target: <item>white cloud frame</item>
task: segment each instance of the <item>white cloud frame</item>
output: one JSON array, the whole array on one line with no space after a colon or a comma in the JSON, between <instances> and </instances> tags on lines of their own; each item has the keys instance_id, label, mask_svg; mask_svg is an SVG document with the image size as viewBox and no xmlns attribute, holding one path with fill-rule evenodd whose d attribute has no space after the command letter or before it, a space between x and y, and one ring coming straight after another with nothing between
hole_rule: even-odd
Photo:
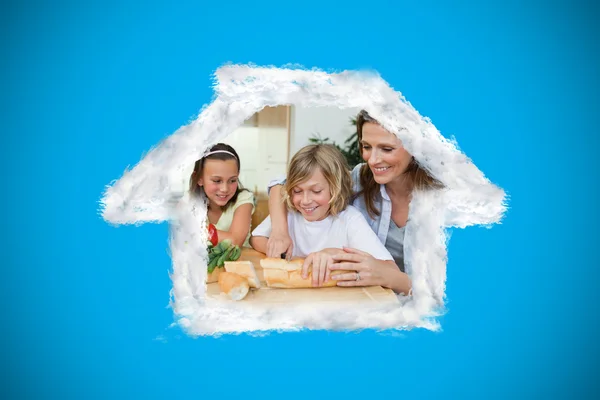
<instances>
[{"instance_id":1,"label":"white cloud frame","mask_svg":"<svg viewBox=\"0 0 600 400\"><path fill-rule=\"evenodd\" d=\"M246 332L254 334L272 330L287 331L306 329L349 330L362 329L408 329L416 327L437 330L441 327L436 319L444 310L446 271L446 228L499 223L506 209L506 193L490 182L484 175L458 148L455 142L443 137L428 118L422 117L399 92L394 91L376 72L352 71L328 73L315 69L258 67L251 65L227 65L216 69L215 96L210 105L203 107L197 119L178 130L155 147L132 170L126 170L122 177L107 187L101 202L101 214L105 221L114 224L136 224L168 221L170 225L170 248L173 265L171 303L177 322L191 336ZM340 310L337 306L314 310L308 303L285 308L257 309L239 302L234 304L224 303L205 298L206 281L206 232L200 227L205 226L206 206L178 188L181 177L190 175L194 164L212 144L221 141L255 113L267 106L283 105L292 104L304 107L330 106L365 109L386 128L397 135L420 164L445 185L445 190L413 194L406 231L405 246L406 269L413 281L413 297L399 296L401 306L390 307L367 305Z\"/></svg>"}]
</instances>

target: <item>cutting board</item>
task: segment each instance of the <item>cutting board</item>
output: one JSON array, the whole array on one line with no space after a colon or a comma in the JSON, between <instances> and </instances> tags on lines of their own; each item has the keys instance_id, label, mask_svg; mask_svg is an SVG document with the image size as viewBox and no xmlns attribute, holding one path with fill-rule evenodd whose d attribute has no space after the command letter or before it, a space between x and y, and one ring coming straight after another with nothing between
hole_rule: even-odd
<instances>
[{"instance_id":1,"label":"cutting board","mask_svg":"<svg viewBox=\"0 0 600 400\"><path fill-rule=\"evenodd\" d=\"M254 289L241 301L246 302L260 304L279 304L292 303L315 302L351 303L355 302L394 303L399 303L398 299L392 290L384 288L380 286L356 287L301 288L291 289L269 288L265 286L263 270L260 264L260 260L266 256L250 248L244 248L239 260L243 260L252 262L262 285L262 289ZM207 296L217 299L223 298L217 283L209 283L207 286Z\"/></svg>"}]
</instances>

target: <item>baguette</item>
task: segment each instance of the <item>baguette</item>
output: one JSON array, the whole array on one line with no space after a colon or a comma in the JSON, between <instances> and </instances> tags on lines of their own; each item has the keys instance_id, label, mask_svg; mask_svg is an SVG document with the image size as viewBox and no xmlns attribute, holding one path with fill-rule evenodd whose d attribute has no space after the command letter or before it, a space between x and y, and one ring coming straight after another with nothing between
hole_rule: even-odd
<instances>
[{"instance_id":1,"label":"baguette","mask_svg":"<svg viewBox=\"0 0 600 400\"><path fill-rule=\"evenodd\" d=\"M289 262L283 259L275 258L263 258L260 262L263 269L264 279L268 287L275 288L317 288L317 286L312 286L312 265L309 267L307 280L302 278L302 267L305 259L298 258L294 259ZM329 281L323 283L319 288L326 287L333 287L337 286L337 281L331 279L331 277L340 274L353 271L336 270L331 272Z\"/></svg>"},{"instance_id":2,"label":"baguette","mask_svg":"<svg viewBox=\"0 0 600 400\"><path fill-rule=\"evenodd\" d=\"M226 261L224 264L225 270L228 272L235 273L242 276L246 278L251 288L255 288L257 289L261 287L260 281L255 269L253 263L249 261Z\"/></svg>"},{"instance_id":3,"label":"baguette","mask_svg":"<svg viewBox=\"0 0 600 400\"><path fill-rule=\"evenodd\" d=\"M218 267L214 269L212 273L208 273L207 271L207 278L206 282L207 284L214 283L218 282L218 279L221 273L225 271L223 270L225 269Z\"/></svg>"},{"instance_id":4,"label":"baguette","mask_svg":"<svg viewBox=\"0 0 600 400\"><path fill-rule=\"evenodd\" d=\"M220 290L227 295L233 300L237 301L241 300L247 296L250 287L247 279L235 273L227 272L221 272L218 278L218 282Z\"/></svg>"}]
</instances>

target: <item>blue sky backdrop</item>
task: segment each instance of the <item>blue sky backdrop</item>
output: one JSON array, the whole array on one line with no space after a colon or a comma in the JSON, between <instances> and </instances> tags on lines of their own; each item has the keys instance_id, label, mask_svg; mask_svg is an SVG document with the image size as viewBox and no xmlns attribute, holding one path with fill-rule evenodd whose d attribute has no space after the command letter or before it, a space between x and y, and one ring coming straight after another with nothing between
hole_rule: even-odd
<instances>
[{"instance_id":1,"label":"blue sky backdrop","mask_svg":"<svg viewBox=\"0 0 600 400\"><path fill-rule=\"evenodd\" d=\"M24 1L3 4L0 14L2 64L0 160L4 184L0 204L5 215L2 302L2 398L69 399L259 397L266 398L513 398L597 398L600 393L597 377L600 366L598 291L600 264L597 251L598 197L597 193L599 88L598 6L591 2L456 2L365 1L239 2L73 2ZM447 314L441 319L443 332L416 330L400 334L311 332L273 334L258 338L246 335L192 339L170 325L174 318L168 304L170 287L167 224L112 227L98 217L98 203L105 186L139 161L144 151L195 118L202 106L212 100L211 73L226 62L281 66L290 62L326 70L373 68L446 136L455 136L460 147L491 180L509 192L511 206L502 225L454 230L448 249Z\"/></svg>"}]
</instances>

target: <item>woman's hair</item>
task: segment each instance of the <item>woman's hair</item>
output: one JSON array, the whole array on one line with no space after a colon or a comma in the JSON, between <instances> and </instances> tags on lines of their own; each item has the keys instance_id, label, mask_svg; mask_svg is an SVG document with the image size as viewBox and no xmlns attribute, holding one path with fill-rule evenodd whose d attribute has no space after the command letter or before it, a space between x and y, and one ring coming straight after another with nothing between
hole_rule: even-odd
<instances>
[{"instance_id":1,"label":"woman's hair","mask_svg":"<svg viewBox=\"0 0 600 400\"><path fill-rule=\"evenodd\" d=\"M189 190L193 196L206 196L203 187L198 185L198 181L202 177L205 160L219 160L223 161L230 160L236 160L238 174L241 166L239 157L236 151L229 145L222 143L218 143L210 148L206 156L196 161L193 172L190 177L189 186ZM239 194L241 191L245 190L238 178L238 186L235 194L226 205L222 207L223 211L227 210L230 206L236 202Z\"/></svg>"},{"instance_id":2,"label":"woman's hair","mask_svg":"<svg viewBox=\"0 0 600 400\"><path fill-rule=\"evenodd\" d=\"M366 207L368 212L371 217L379 216L380 212L375 206L375 200L380 194L380 186L375 180L372 172L367 163L360 168L360 185L362 189L352 197L354 199L362 195L364 198ZM444 187L441 183L435 179L424 169L423 169L413 157L410 163L404 173L410 180L414 189L421 190L434 189ZM356 123L358 138L358 144L360 153L362 154L362 135L363 125L368 122L380 124L379 122L370 116L365 110L361 110L357 117Z\"/></svg>"},{"instance_id":3,"label":"woman's hair","mask_svg":"<svg viewBox=\"0 0 600 400\"><path fill-rule=\"evenodd\" d=\"M352 181L348 165L342 153L334 146L330 144L316 144L306 146L297 152L293 157L288 167L287 178L283 192L284 199L289 209L297 211L293 205L291 200L293 188L310 178L318 167L329 184L331 195L329 213L334 216L344 210L349 204L352 193Z\"/></svg>"}]
</instances>

